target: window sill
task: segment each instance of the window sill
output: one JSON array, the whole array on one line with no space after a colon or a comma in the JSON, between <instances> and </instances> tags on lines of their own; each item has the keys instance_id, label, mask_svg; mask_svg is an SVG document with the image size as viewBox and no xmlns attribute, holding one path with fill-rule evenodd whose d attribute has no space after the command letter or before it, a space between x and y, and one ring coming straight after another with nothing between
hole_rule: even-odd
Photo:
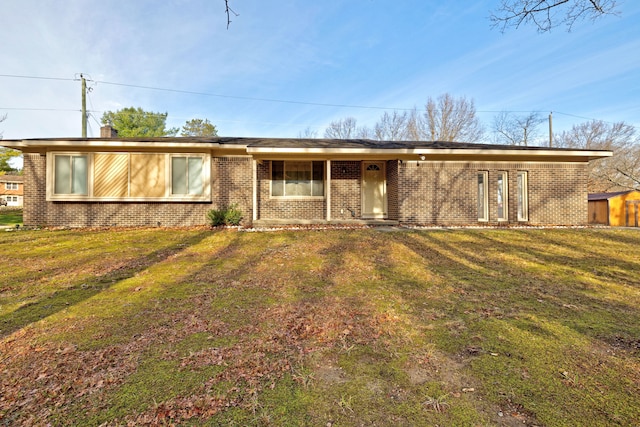
<instances>
[{"instance_id":1,"label":"window sill","mask_svg":"<svg viewBox=\"0 0 640 427\"><path fill-rule=\"evenodd\" d=\"M326 196L270 196L271 201L272 200L324 200Z\"/></svg>"},{"instance_id":2,"label":"window sill","mask_svg":"<svg viewBox=\"0 0 640 427\"><path fill-rule=\"evenodd\" d=\"M212 201L211 197L157 197L119 198L115 197L101 198L81 196L80 197L64 196L46 197L46 202L98 202L121 203L161 202L168 203L182 203L186 202L197 203L203 203Z\"/></svg>"}]
</instances>

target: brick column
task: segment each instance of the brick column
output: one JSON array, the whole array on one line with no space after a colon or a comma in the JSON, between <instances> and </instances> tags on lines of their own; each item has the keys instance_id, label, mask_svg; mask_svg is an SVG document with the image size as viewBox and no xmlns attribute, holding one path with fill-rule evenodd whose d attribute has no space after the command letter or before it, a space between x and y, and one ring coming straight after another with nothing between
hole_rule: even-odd
<instances>
[{"instance_id":1,"label":"brick column","mask_svg":"<svg viewBox=\"0 0 640 427\"><path fill-rule=\"evenodd\" d=\"M47 207L46 200L46 156L40 154L24 153L24 199L23 220L24 226L41 226L46 225L46 211Z\"/></svg>"}]
</instances>

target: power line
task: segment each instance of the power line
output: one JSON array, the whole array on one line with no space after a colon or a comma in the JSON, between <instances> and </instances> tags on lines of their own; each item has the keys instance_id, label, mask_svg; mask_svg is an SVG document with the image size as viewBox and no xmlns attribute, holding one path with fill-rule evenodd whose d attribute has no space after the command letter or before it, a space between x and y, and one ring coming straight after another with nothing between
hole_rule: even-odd
<instances>
[{"instance_id":1,"label":"power line","mask_svg":"<svg viewBox=\"0 0 640 427\"><path fill-rule=\"evenodd\" d=\"M71 109L49 108L34 108L12 107L0 107L0 110L21 111L49 111L70 112L81 112L81 110L79 109Z\"/></svg>"},{"instance_id":2,"label":"power line","mask_svg":"<svg viewBox=\"0 0 640 427\"><path fill-rule=\"evenodd\" d=\"M322 106L322 107L343 108L374 109L379 110L389 110L410 111L413 109L405 108L399 108L387 107L339 104L323 103L300 101L287 100L271 98L266 98L250 97L231 95L220 94L174 89L119 83L102 81L96 80L95 82L99 84L103 84L126 87L167 92L206 96L223 98L277 103L281 103L299 105Z\"/></svg>"},{"instance_id":3,"label":"power line","mask_svg":"<svg viewBox=\"0 0 640 427\"><path fill-rule=\"evenodd\" d=\"M49 80L68 81L74 81L77 79L65 78L48 77L34 76L14 75L4 74L0 74L0 77L16 78L31 79Z\"/></svg>"},{"instance_id":4,"label":"power line","mask_svg":"<svg viewBox=\"0 0 640 427\"><path fill-rule=\"evenodd\" d=\"M175 93L231 99L299 105L304 105L337 108L346 108L365 109L390 111L414 111L416 107L410 108L402 107L404 108L358 105L325 103L266 98L241 96L176 89L158 87L152 86L138 85L90 79L86 74L77 74L85 76L86 81L101 84L124 87ZM0 74L0 77L65 81L78 81L78 77L70 78L64 78L20 75ZM77 112L82 110L67 109L25 108L0 107L0 110L41 111L58 111ZM543 111L539 110L476 110L476 113L516 113L520 114L525 113L539 113ZM557 114L593 121L596 120L611 124L614 122L604 121L599 119L554 111ZM103 113L103 111L92 110L87 113Z\"/></svg>"}]
</instances>

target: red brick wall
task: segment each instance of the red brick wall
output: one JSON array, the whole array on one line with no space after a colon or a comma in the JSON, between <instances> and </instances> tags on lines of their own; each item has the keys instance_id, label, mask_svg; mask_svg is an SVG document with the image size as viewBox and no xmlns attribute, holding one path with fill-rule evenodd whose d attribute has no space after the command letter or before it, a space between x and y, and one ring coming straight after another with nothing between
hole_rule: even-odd
<instances>
[{"instance_id":1,"label":"red brick wall","mask_svg":"<svg viewBox=\"0 0 640 427\"><path fill-rule=\"evenodd\" d=\"M361 161L331 161L331 216L332 220L342 220L359 219L361 215ZM355 216L352 215L352 211Z\"/></svg>"},{"instance_id":2,"label":"red brick wall","mask_svg":"<svg viewBox=\"0 0 640 427\"><path fill-rule=\"evenodd\" d=\"M497 202L496 193L498 172L504 171L508 172L508 201L509 223L517 223L516 178L518 171L528 171L529 217L528 224L548 224L579 225L587 223L587 170L585 164L562 163L556 164L531 163L483 162L472 163L434 162L406 162L399 165L399 185L398 198L399 220L404 223L425 224L477 224L477 172L482 171L489 171L488 189L489 193L489 224L497 223Z\"/></svg>"},{"instance_id":3,"label":"red brick wall","mask_svg":"<svg viewBox=\"0 0 640 427\"><path fill-rule=\"evenodd\" d=\"M25 226L41 226L46 225L46 212L47 208L46 197L46 156L38 154L25 153L23 156L24 197L23 206L23 222Z\"/></svg>"},{"instance_id":4,"label":"red brick wall","mask_svg":"<svg viewBox=\"0 0 640 427\"><path fill-rule=\"evenodd\" d=\"M270 192L270 161L265 161L257 165L258 191L258 219L322 220L326 219L326 200L318 198L316 199L296 199L271 197Z\"/></svg>"},{"instance_id":5,"label":"red brick wall","mask_svg":"<svg viewBox=\"0 0 640 427\"><path fill-rule=\"evenodd\" d=\"M398 220L399 216L398 193L399 188L398 173L399 162L396 160L387 161L386 168L387 179L388 217L389 220Z\"/></svg>"},{"instance_id":6,"label":"red brick wall","mask_svg":"<svg viewBox=\"0 0 640 427\"><path fill-rule=\"evenodd\" d=\"M399 162L394 160L387 162L388 217L409 224L477 224L477 171L489 171L489 224L497 224L496 180L499 171L508 171L509 223L517 223L516 186L517 171L528 171L529 224L552 224L579 225L587 223L587 165L579 163L562 163L558 164L502 162ZM252 217L252 160L248 157L225 157L212 159L211 172L212 203L140 202L107 203L99 202L46 202L46 157L38 154L24 154L25 199L24 222L26 226L158 226L185 226L205 224L207 210L237 203L244 216L243 224L250 225ZM265 161L257 165L258 185L258 219L324 220L326 216L326 199L280 199L270 197L270 162ZM352 220L350 209L355 212L355 219L361 219L361 161L331 161L332 220Z\"/></svg>"},{"instance_id":7,"label":"red brick wall","mask_svg":"<svg viewBox=\"0 0 640 427\"><path fill-rule=\"evenodd\" d=\"M243 215L243 224L250 224L252 219L253 191L252 180L253 182L252 161L251 157L212 157L211 180L211 188L214 208L218 208L232 204L237 204Z\"/></svg>"}]
</instances>

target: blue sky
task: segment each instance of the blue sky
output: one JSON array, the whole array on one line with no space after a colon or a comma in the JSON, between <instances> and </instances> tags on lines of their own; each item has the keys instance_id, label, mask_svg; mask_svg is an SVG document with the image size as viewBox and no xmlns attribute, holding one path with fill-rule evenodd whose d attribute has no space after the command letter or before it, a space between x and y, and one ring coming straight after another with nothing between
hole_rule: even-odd
<instances>
[{"instance_id":1,"label":"blue sky","mask_svg":"<svg viewBox=\"0 0 640 427\"><path fill-rule=\"evenodd\" d=\"M640 2L625 0L619 6L620 15L578 23L570 33L561 27L543 35L528 27L503 33L490 27L488 17L499 1L324 0L320 2L285 0L230 0L237 14L227 31L223 0L124 1L114 0L73 0L59 1L3 0L0 10L0 75L51 77L59 80L0 77L0 114L8 114L0 129L5 139L81 136L79 73L91 78L88 108L95 111L89 121L89 136L98 136L101 112L132 106L158 112L169 112L167 125L179 127L190 118L209 118L223 136L295 137L308 127L322 135L331 121L351 116L362 126L372 126L385 110L423 108L428 98L447 93L472 99L487 129L498 111L554 113L554 131L559 132L591 118L640 125ZM113 85L106 82L200 93L192 94Z\"/></svg>"}]
</instances>

